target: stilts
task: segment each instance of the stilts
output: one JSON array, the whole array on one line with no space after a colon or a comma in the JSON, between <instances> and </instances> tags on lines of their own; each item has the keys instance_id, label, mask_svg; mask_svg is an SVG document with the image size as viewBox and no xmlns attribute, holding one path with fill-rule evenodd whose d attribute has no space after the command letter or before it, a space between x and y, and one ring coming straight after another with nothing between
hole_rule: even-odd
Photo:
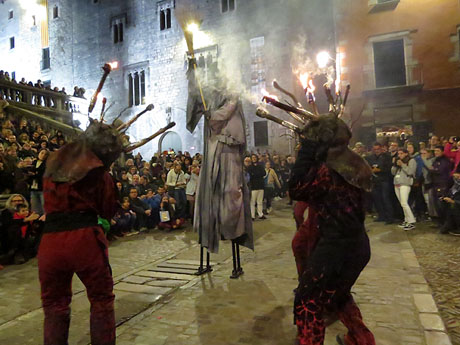
<instances>
[{"instance_id":1,"label":"stilts","mask_svg":"<svg viewBox=\"0 0 460 345\"><path fill-rule=\"evenodd\" d=\"M200 265L195 275L201 275L208 272L212 272L212 267L210 264L210 255L209 251L206 251L206 267L204 267L204 247L202 246L200 246Z\"/></svg>"},{"instance_id":2,"label":"stilts","mask_svg":"<svg viewBox=\"0 0 460 345\"><path fill-rule=\"evenodd\" d=\"M240 251L239 244L234 240L232 240L232 250L233 264L233 268L232 275L229 277L232 279L236 279L243 274L244 274L244 272L241 266L240 255Z\"/></svg>"}]
</instances>

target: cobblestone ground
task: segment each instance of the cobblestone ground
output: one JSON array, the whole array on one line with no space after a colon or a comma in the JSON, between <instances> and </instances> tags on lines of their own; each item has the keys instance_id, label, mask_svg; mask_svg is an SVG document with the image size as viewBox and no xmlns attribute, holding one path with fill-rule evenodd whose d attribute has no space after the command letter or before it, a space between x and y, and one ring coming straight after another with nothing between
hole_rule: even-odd
<instances>
[{"instance_id":1,"label":"cobblestone ground","mask_svg":"<svg viewBox=\"0 0 460 345\"><path fill-rule=\"evenodd\" d=\"M296 271L290 245L294 229L291 208L282 201L276 204L267 221L255 221L256 252L242 249L242 258L245 274L237 280L228 279L231 272L230 244L222 243L220 254L211 256L214 272L199 277L194 275L199 249L196 243L196 235L189 230L164 233L157 231L127 238L110 245L110 256L114 274L116 301L117 345L169 345L294 344L296 330L292 323L293 290L296 286ZM374 332L378 345L451 345L437 307L406 233L396 227L368 223L373 254L371 261L360 277L353 290L367 325ZM42 344L42 312L40 305L36 261L32 260L25 265L8 267L0 273L0 343L9 345ZM75 278L74 283L74 295L72 303L72 317L69 344L89 345L89 305L81 283ZM336 323L327 330L325 345L335 345L335 334L346 332L342 325Z\"/></svg>"},{"instance_id":2,"label":"cobblestone ground","mask_svg":"<svg viewBox=\"0 0 460 345\"><path fill-rule=\"evenodd\" d=\"M452 343L456 345L460 345L460 241L460 237L439 234L437 230L430 227L430 223L417 224L417 228L409 233L409 238L423 271L424 275L432 290L434 298L451 337Z\"/></svg>"}]
</instances>

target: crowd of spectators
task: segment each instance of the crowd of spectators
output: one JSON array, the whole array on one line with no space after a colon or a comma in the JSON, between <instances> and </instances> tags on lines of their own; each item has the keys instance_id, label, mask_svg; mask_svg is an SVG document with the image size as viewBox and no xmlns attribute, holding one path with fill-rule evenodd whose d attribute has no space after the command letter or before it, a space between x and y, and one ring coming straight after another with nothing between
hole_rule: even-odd
<instances>
[{"instance_id":1,"label":"crowd of spectators","mask_svg":"<svg viewBox=\"0 0 460 345\"><path fill-rule=\"evenodd\" d=\"M27 81L24 77L19 82L12 76L7 72L0 70L0 82L1 80L17 84L32 87L41 90L51 91L59 94L68 95L64 86L60 88L56 86L53 87L49 84L44 84L39 78L35 83L31 81ZM25 97L25 93L20 90L11 90L8 88L4 88L0 87L0 95L3 99L18 102L23 102ZM55 107L55 103L52 97L43 96L39 94L33 94L32 104L47 107ZM81 98L86 99L85 94L86 90L81 87L75 86L74 89L73 96Z\"/></svg>"},{"instance_id":2,"label":"crowd of spectators","mask_svg":"<svg viewBox=\"0 0 460 345\"><path fill-rule=\"evenodd\" d=\"M385 143L375 142L370 151L361 143L356 143L353 150L366 159L373 170L373 190L369 193L367 207L369 212L376 211L375 221L387 224L396 224L405 230L414 230L417 222L433 221L432 227L438 229L441 234L460 236L460 137L443 138L434 135L426 142L415 143L406 138Z\"/></svg>"},{"instance_id":3,"label":"crowd of spectators","mask_svg":"<svg viewBox=\"0 0 460 345\"><path fill-rule=\"evenodd\" d=\"M193 223L195 199L202 158L199 153L192 156L187 152L168 151L154 156L149 160L144 160L141 155L124 155L111 166L110 171L119 195L119 209L113 219L100 221L110 239L131 235L157 228L169 231L183 227L186 222ZM67 142L61 131L46 131L39 124L29 122L25 119L17 119L6 116L3 109L8 103L0 98L0 194L10 195L2 212L0 235L0 263L22 263L34 256L45 217L42 186L42 177L46 167L46 161L50 152L58 149ZM288 180L294 157L255 153L245 157L245 176L251 191L251 204L253 211L256 204L259 211L259 218L264 219L272 211L271 200L286 196Z\"/></svg>"}]
</instances>

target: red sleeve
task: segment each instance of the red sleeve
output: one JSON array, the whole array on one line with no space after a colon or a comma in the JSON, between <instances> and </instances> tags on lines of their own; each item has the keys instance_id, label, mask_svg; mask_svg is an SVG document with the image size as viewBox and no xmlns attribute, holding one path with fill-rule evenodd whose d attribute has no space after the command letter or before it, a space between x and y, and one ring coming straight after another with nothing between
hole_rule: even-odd
<instances>
[{"instance_id":1,"label":"red sleeve","mask_svg":"<svg viewBox=\"0 0 460 345\"><path fill-rule=\"evenodd\" d=\"M445 146L444 149L444 155L450 159L455 159L456 157L456 152L453 152L452 149L452 144L448 142Z\"/></svg>"}]
</instances>

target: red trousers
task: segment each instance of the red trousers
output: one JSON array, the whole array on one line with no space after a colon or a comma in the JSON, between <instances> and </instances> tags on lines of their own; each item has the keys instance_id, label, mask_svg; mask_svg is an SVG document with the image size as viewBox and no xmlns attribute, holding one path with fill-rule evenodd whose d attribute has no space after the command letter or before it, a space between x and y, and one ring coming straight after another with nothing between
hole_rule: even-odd
<instances>
[{"instance_id":1,"label":"red trousers","mask_svg":"<svg viewBox=\"0 0 460 345\"><path fill-rule=\"evenodd\" d=\"M72 297L72 291L71 286L73 274L76 273L87 289L87 295L91 305L90 328L92 345L115 345L115 325L113 283L110 267L108 263L107 241L100 227L88 227L76 230L44 234L41 241L38 256L39 277L41 286L41 297L45 316L44 327L44 345L67 345L70 319L70 305Z\"/></svg>"}]
</instances>

